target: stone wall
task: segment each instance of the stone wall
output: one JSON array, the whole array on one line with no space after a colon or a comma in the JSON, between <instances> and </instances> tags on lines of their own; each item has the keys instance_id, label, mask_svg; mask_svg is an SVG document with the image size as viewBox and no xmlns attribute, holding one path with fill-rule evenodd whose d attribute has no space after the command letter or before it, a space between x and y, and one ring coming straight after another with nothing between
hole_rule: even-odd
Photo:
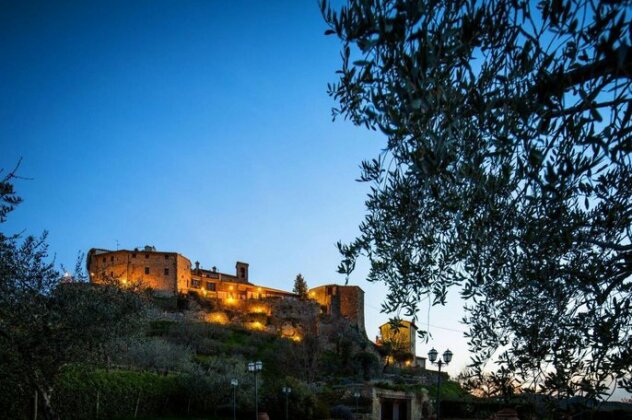
<instances>
[{"instance_id":1,"label":"stone wall","mask_svg":"<svg viewBox=\"0 0 632 420\"><path fill-rule=\"evenodd\" d=\"M323 307L325 313L335 318L346 318L352 325L357 327L359 331L366 336L364 313L364 292L359 286L346 286L333 284L321 286L311 289L308 293L309 298L313 299Z\"/></svg>"},{"instance_id":2,"label":"stone wall","mask_svg":"<svg viewBox=\"0 0 632 420\"><path fill-rule=\"evenodd\" d=\"M239 305L227 304L219 299L205 299L204 301L212 302L215 307L211 312L199 311L199 317L206 322L237 325L249 329L262 331L298 341L302 340L307 335L318 335L318 305L312 301L303 301L293 298L272 298L254 299L243 301Z\"/></svg>"},{"instance_id":3,"label":"stone wall","mask_svg":"<svg viewBox=\"0 0 632 420\"><path fill-rule=\"evenodd\" d=\"M394 420L403 419L419 419L424 418L424 414L430 411L430 402L427 392L414 393L410 392L397 391L376 387L371 389L373 402L371 419L389 418ZM388 409L389 413L383 413Z\"/></svg>"},{"instance_id":4,"label":"stone wall","mask_svg":"<svg viewBox=\"0 0 632 420\"><path fill-rule=\"evenodd\" d=\"M177 287L177 291L187 290L190 284L191 276L191 262L186 258L176 253L176 265Z\"/></svg>"},{"instance_id":5,"label":"stone wall","mask_svg":"<svg viewBox=\"0 0 632 420\"><path fill-rule=\"evenodd\" d=\"M350 320L366 336L364 314L364 291L357 286L338 286L338 294L340 309L339 308L340 315Z\"/></svg>"},{"instance_id":6,"label":"stone wall","mask_svg":"<svg viewBox=\"0 0 632 420\"><path fill-rule=\"evenodd\" d=\"M107 283L115 280L124 285L138 285L142 288L152 288L157 294L174 296L177 292L179 282L186 282L186 269L191 265L187 259L175 253L144 250L127 250L100 252L94 249L89 251L87 265L91 280L95 283Z\"/></svg>"}]
</instances>

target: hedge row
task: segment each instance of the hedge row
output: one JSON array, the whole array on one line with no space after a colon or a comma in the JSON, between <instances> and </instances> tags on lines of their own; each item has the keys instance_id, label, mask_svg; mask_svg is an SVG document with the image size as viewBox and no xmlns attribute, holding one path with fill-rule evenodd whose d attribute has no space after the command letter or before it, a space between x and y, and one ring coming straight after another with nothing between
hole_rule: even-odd
<instances>
[{"instance_id":1,"label":"hedge row","mask_svg":"<svg viewBox=\"0 0 632 420\"><path fill-rule=\"evenodd\" d=\"M178 374L160 375L154 373L135 371L114 370L107 372L103 370L90 370L80 367L72 367L65 370L60 376L55 388L53 403L62 418L69 419L102 418L126 418L149 416L187 414L187 412L198 412L205 410L203 396L193 395L187 385L190 378Z\"/></svg>"}]
</instances>

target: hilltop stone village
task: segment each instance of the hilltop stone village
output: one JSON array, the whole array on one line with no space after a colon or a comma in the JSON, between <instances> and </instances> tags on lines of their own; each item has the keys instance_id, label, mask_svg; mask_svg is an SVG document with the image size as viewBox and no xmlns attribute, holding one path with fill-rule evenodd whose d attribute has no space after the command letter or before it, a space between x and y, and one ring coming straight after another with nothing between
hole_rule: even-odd
<instances>
[{"instance_id":1,"label":"hilltop stone village","mask_svg":"<svg viewBox=\"0 0 632 420\"><path fill-rule=\"evenodd\" d=\"M205 322L235 326L265 332L298 342L304 340L307 335L330 338L325 345L335 346L336 336L353 337L357 350L373 352L384 367L404 368L415 374L417 382L430 385L436 381L436 375L426 370L426 359L416 355L416 325L409 321L402 321L396 329L389 323L381 325L379 334L374 341L367 338L364 311L364 292L359 286L332 284L322 285L309 289L306 298L301 299L299 295L252 282L249 276L249 264L237 260L234 274L220 272L216 267L203 268L199 262L193 263L180 253L159 251L150 245L141 249L123 250L90 249L87 256L87 267L91 283L115 282L123 287L139 286L160 298L183 301L187 314ZM359 387L357 391L373 401L373 418L409 419L420 417L423 406L429 404L427 394L414 394L365 385Z\"/></svg>"},{"instance_id":2,"label":"hilltop stone village","mask_svg":"<svg viewBox=\"0 0 632 420\"><path fill-rule=\"evenodd\" d=\"M275 313L282 310L281 302L291 303L296 301L304 310L303 322L322 314L327 315L336 320L345 321L360 333L366 337L364 313L364 291L358 286L348 285L326 284L308 290L308 302L300 302L297 294L252 283L249 278L249 263L237 261L235 265L235 274L222 273L215 268L203 269L198 261L193 266L190 260L179 253L158 251L153 246L147 246L142 249L113 251L93 248L88 252L87 267L91 283L103 283L115 279L122 285L134 283L150 289L157 295L165 297L174 297L185 294L191 294L216 303L218 308L225 308L241 314L264 314L271 317L282 317L283 313ZM388 322L380 327L380 337L376 337L376 344L397 341L397 346L412 356L416 356L416 328L413 323L404 321L396 332ZM225 313L217 310L205 318L208 322L226 323L231 321ZM288 328L276 330L262 322L253 325L244 325L256 329L261 329L283 334ZM414 363L418 366L425 367L425 357L416 357ZM315 312L308 309L314 302L318 305Z\"/></svg>"}]
</instances>

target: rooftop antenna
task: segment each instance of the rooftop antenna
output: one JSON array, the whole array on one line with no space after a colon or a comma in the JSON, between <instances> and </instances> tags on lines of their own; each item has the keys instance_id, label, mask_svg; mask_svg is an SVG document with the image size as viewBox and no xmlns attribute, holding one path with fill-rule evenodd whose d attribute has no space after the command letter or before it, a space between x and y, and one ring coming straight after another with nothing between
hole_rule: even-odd
<instances>
[{"instance_id":1,"label":"rooftop antenna","mask_svg":"<svg viewBox=\"0 0 632 420\"><path fill-rule=\"evenodd\" d=\"M119 248L119 242L120 241L116 240L116 249L118 252Z\"/></svg>"}]
</instances>

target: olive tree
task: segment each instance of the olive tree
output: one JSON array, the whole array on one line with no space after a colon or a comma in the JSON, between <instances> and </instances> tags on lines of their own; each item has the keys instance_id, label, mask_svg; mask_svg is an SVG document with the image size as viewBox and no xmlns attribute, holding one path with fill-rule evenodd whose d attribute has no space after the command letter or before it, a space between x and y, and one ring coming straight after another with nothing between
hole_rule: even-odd
<instances>
[{"instance_id":1,"label":"olive tree","mask_svg":"<svg viewBox=\"0 0 632 420\"><path fill-rule=\"evenodd\" d=\"M632 64L630 1L570 0L452 0L350 0L338 9L321 0L321 10L329 30L342 41L340 79L329 85L329 93L338 103L332 114L386 135L386 147L380 155L361 164L361 180L371 185L359 237L350 243L338 243L343 258L338 271L347 275L353 270L358 256L365 255L372 264L368 280L384 282L390 288L383 309L389 312L403 309L413 316L421 299L430 296L434 304L445 304L448 290L457 288L466 301L465 316L474 373L496 369L511 372L521 386L556 395L602 396L614 380L632 390L631 238Z\"/></svg>"},{"instance_id":2,"label":"olive tree","mask_svg":"<svg viewBox=\"0 0 632 420\"><path fill-rule=\"evenodd\" d=\"M46 418L58 418L52 403L52 396L55 380L64 365L74 362L99 360L103 344L112 337L124 334L132 327L143 308L143 301L137 293L111 285L92 285L77 277L71 283L57 271L48 257L45 233L41 237L9 235L0 232L0 376L13 380L12 386L27 391L30 396L35 389L40 394ZM14 171L0 179L0 223L6 222L6 216L20 200L13 189ZM19 417L25 413L4 412L6 415Z\"/></svg>"}]
</instances>

